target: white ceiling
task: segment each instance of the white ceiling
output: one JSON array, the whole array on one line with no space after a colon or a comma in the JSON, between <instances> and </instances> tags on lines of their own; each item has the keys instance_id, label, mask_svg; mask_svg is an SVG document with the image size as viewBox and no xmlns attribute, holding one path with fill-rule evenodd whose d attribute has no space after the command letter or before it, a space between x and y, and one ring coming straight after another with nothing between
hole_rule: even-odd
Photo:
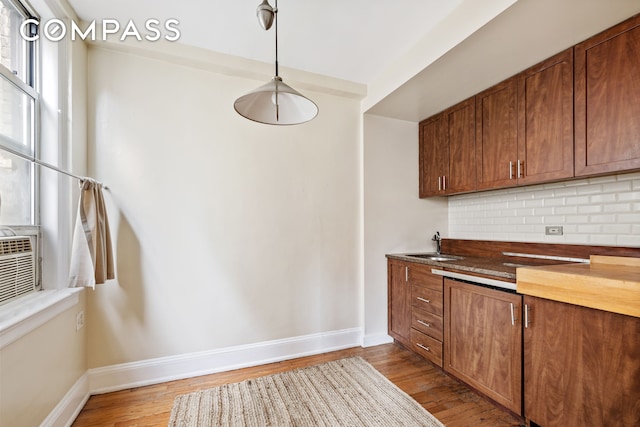
<instances>
[{"instance_id":1,"label":"white ceiling","mask_svg":"<svg viewBox=\"0 0 640 427\"><path fill-rule=\"evenodd\" d=\"M364 101L363 110L367 113L417 122L502 80L596 33L640 12L640 0L499 0L483 3L488 0L279 0L279 63L281 67L306 71L368 85L369 95ZM261 0L94 0L67 0L83 21L116 19L123 25L132 18L142 30L147 19L154 18L162 21L171 18L179 20L180 43L272 64L274 60L274 29L266 33L258 24L254 11ZM481 28L459 28L460 17L479 16L484 12L486 20ZM424 45L431 42L440 44L447 33L465 34L455 45ZM392 86L381 91L378 83L388 76L389 69L397 72ZM437 50L443 48L440 54L425 63L427 51ZM420 68L407 67L407 59L417 57ZM501 14L495 5L507 7ZM397 73L400 63L405 72Z\"/></svg>"},{"instance_id":2,"label":"white ceiling","mask_svg":"<svg viewBox=\"0 0 640 427\"><path fill-rule=\"evenodd\" d=\"M435 25L461 4L463 0L322 0L280 0L278 4L279 12L279 65L361 83L368 83L389 64L409 49ZM259 26L255 12L260 0L122 0L68 0L80 19L86 21L116 19L123 25L132 18L142 30L144 21L152 17L163 21L170 18L179 19L180 43L265 62L273 62L275 38L273 27L268 33ZM275 5L275 0L270 0L271 5Z\"/></svg>"}]
</instances>

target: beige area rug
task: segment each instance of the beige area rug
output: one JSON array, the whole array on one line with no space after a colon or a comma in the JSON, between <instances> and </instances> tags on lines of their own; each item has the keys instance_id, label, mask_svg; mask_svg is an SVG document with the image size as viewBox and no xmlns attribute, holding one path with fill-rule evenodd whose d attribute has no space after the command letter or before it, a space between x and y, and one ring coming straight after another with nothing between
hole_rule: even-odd
<instances>
[{"instance_id":1,"label":"beige area rug","mask_svg":"<svg viewBox=\"0 0 640 427\"><path fill-rule=\"evenodd\" d=\"M407 394L401 390L359 356L340 360L222 386L176 397L169 422L169 427L242 426L394 426L416 426L443 427L441 423Z\"/></svg>"}]
</instances>

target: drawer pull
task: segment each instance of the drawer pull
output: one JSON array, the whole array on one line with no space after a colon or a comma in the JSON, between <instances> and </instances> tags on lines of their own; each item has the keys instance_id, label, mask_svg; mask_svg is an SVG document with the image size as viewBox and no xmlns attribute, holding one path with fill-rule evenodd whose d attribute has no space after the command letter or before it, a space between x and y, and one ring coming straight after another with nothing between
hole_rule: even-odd
<instances>
[{"instance_id":1,"label":"drawer pull","mask_svg":"<svg viewBox=\"0 0 640 427\"><path fill-rule=\"evenodd\" d=\"M430 352L430 348L419 343L416 343L417 346L428 352Z\"/></svg>"},{"instance_id":2,"label":"drawer pull","mask_svg":"<svg viewBox=\"0 0 640 427\"><path fill-rule=\"evenodd\" d=\"M423 325L427 327L431 327L430 323L425 322L425 321L418 319L417 321L418 323Z\"/></svg>"},{"instance_id":3,"label":"drawer pull","mask_svg":"<svg viewBox=\"0 0 640 427\"><path fill-rule=\"evenodd\" d=\"M417 297L418 300L426 303L431 303L431 301L427 299L421 297Z\"/></svg>"}]
</instances>

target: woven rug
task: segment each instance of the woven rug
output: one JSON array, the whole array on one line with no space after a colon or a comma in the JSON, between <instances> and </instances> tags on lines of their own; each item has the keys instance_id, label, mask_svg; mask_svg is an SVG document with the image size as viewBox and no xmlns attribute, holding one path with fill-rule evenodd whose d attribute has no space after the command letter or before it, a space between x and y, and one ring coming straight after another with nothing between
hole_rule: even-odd
<instances>
[{"instance_id":1,"label":"woven rug","mask_svg":"<svg viewBox=\"0 0 640 427\"><path fill-rule=\"evenodd\" d=\"M176 397L168 427L247 426L357 426L369 427L380 426L416 426L439 427L444 426L437 419L360 357L352 357L340 360L222 386Z\"/></svg>"}]
</instances>

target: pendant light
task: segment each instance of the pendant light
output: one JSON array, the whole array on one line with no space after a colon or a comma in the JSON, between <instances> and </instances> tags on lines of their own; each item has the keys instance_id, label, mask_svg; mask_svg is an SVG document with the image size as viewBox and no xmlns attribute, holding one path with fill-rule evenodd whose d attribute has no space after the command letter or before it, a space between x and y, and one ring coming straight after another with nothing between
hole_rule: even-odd
<instances>
[{"instance_id":1,"label":"pendant light","mask_svg":"<svg viewBox=\"0 0 640 427\"><path fill-rule=\"evenodd\" d=\"M266 124L277 125L291 125L303 123L311 120L318 114L318 108L315 103L286 84L278 74L278 14L277 0L273 9L267 0L263 0L256 12L258 20L263 29L269 30L275 20L275 75L272 80L249 93L237 99L234 104L234 109L241 115L250 120Z\"/></svg>"}]
</instances>

